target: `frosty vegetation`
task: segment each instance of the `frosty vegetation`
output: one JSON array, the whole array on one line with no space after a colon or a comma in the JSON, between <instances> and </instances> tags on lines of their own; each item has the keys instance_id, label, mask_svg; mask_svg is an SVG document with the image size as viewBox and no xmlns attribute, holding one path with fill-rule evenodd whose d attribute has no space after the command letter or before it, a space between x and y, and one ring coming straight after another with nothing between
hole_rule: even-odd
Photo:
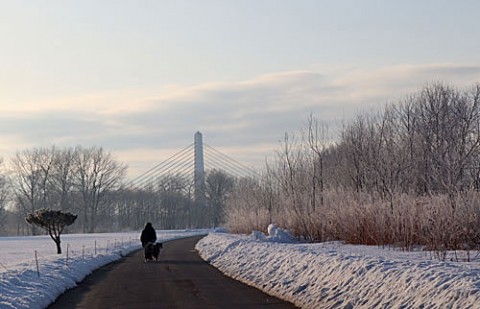
<instances>
[{"instance_id":1,"label":"frosty vegetation","mask_svg":"<svg viewBox=\"0 0 480 309\"><path fill-rule=\"evenodd\" d=\"M238 183L228 203L226 222L232 231L248 233L252 230L262 230L268 223L273 222L313 241L342 240L348 243L386 246L393 245L409 250L415 246L421 245L443 257L446 250L479 250L480 240L480 84L469 91L460 91L442 84L435 84L425 88L420 92L399 103L386 106L383 112L358 115L354 121L344 124L338 141L333 144L326 127L313 117L309 118L307 127L298 134L286 134L282 147L275 162L268 164L267 171L260 181L245 180Z\"/></svg>"},{"instance_id":2,"label":"frosty vegetation","mask_svg":"<svg viewBox=\"0 0 480 309\"><path fill-rule=\"evenodd\" d=\"M448 85L437 83L428 86L400 102L388 105L381 111L358 114L354 120L344 123L341 129L332 136L325 124L312 115L299 132L287 133L274 159L267 162L260 178L235 178L220 170L207 171L205 185L205 199L201 205L195 201L192 181L180 175L169 175L153 180L148 187L130 188L125 178L127 167L101 148L36 148L18 152L16 156L3 164L4 172L0 174L0 234L33 235L39 232L25 223L25 214L44 207L79 214L76 224L69 228L69 232L92 232L134 230L139 229L148 221L158 229L196 228L226 226L233 232L250 234L252 230L264 231L271 222L311 241L341 240L348 243L400 247L406 250L421 246L436 253L439 258L444 258L447 250L479 251L480 245L480 83L468 90L460 90Z\"/></svg>"}]
</instances>

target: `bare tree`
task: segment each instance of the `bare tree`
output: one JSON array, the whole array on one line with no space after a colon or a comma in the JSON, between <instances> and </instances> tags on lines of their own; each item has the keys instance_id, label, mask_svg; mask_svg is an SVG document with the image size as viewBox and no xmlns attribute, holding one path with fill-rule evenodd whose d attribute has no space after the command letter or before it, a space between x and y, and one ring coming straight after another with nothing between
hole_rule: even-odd
<instances>
[{"instance_id":1,"label":"bare tree","mask_svg":"<svg viewBox=\"0 0 480 309\"><path fill-rule=\"evenodd\" d=\"M53 165L55 148L49 149L40 149L26 150L21 152L17 152L16 156L12 160L13 171L15 175L14 180L15 195L19 204L23 209L25 215L27 211L33 212L38 209L46 206L50 197L49 187L50 173ZM32 225L31 231L34 236L36 233L35 225Z\"/></svg>"},{"instance_id":2,"label":"bare tree","mask_svg":"<svg viewBox=\"0 0 480 309\"><path fill-rule=\"evenodd\" d=\"M75 176L75 163L78 153L75 148L66 148L64 149L59 149L55 152L52 169L51 186L53 194L52 201L50 207L64 211L73 209L73 205L75 198L74 194Z\"/></svg>"},{"instance_id":3,"label":"bare tree","mask_svg":"<svg viewBox=\"0 0 480 309\"><path fill-rule=\"evenodd\" d=\"M102 206L107 206L102 204L107 193L118 189L125 175L127 167L114 159L111 154L106 152L101 148L91 147L93 148L85 148L77 147L78 154L76 157L76 186L82 197L82 206L83 232L94 232L97 226L98 218ZM106 214L113 215L113 209L109 209Z\"/></svg>"},{"instance_id":4,"label":"bare tree","mask_svg":"<svg viewBox=\"0 0 480 309\"><path fill-rule=\"evenodd\" d=\"M317 193L318 191L320 203L323 207L324 201L325 180L324 173L324 155L329 144L331 144L331 138L330 138L327 125L321 122L311 114L309 115L306 133L305 132L303 137L306 141L308 150L313 154L309 157L311 169L311 208L314 213L316 209Z\"/></svg>"},{"instance_id":5,"label":"bare tree","mask_svg":"<svg viewBox=\"0 0 480 309\"><path fill-rule=\"evenodd\" d=\"M159 217L161 227L165 229L186 228L188 220L190 203L189 197L192 187L191 182L180 175L170 175L159 179L158 178L157 187L158 185L157 193L158 199L160 202L159 209L157 210Z\"/></svg>"},{"instance_id":6,"label":"bare tree","mask_svg":"<svg viewBox=\"0 0 480 309\"><path fill-rule=\"evenodd\" d=\"M480 145L479 125L480 121L479 87L469 94L460 92L450 87L440 84L435 84L424 89L418 99L417 104L419 144L421 148L423 169L422 180L425 184L426 193L445 193L449 195L453 208L456 193L469 187L469 180L466 176L473 158L472 156L478 152Z\"/></svg>"},{"instance_id":7,"label":"bare tree","mask_svg":"<svg viewBox=\"0 0 480 309\"><path fill-rule=\"evenodd\" d=\"M217 227L221 223L223 223L225 207L228 196L233 190L234 186L234 179L228 175L224 172L219 170L211 170L207 175L205 182L205 192L208 205L209 209L210 221L213 227Z\"/></svg>"},{"instance_id":8,"label":"bare tree","mask_svg":"<svg viewBox=\"0 0 480 309\"><path fill-rule=\"evenodd\" d=\"M0 232L5 232L6 228L5 227L7 213L6 212L6 205L9 198L10 193L8 181L7 177L3 171L1 171L0 174ZM2 166L3 161L4 160L0 158L0 166Z\"/></svg>"}]
</instances>

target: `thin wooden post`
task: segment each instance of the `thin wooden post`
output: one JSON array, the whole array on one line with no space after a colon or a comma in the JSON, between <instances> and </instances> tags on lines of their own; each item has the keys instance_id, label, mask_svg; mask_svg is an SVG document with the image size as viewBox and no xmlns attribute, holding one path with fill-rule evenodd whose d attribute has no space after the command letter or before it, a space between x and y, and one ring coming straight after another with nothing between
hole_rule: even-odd
<instances>
[{"instance_id":1,"label":"thin wooden post","mask_svg":"<svg viewBox=\"0 0 480 309\"><path fill-rule=\"evenodd\" d=\"M37 276L40 277L39 267L38 258L38 254L37 250L33 251L35 252L35 258L36 264Z\"/></svg>"}]
</instances>

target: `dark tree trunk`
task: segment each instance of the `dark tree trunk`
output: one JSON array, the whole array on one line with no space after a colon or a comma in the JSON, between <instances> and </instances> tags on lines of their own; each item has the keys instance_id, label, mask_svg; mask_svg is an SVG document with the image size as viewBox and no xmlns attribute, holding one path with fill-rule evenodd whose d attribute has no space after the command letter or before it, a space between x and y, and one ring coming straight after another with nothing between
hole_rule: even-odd
<instances>
[{"instance_id":1,"label":"dark tree trunk","mask_svg":"<svg viewBox=\"0 0 480 309\"><path fill-rule=\"evenodd\" d=\"M57 254L62 254L61 243L61 241L59 237L55 239L54 240L54 241L56 245L57 250Z\"/></svg>"}]
</instances>

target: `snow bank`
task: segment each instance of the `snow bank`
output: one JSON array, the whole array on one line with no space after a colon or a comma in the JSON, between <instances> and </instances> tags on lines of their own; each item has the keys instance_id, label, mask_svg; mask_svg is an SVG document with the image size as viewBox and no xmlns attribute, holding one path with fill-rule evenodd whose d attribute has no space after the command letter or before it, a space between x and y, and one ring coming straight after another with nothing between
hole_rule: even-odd
<instances>
[{"instance_id":1,"label":"snow bank","mask_svg":"<svg viewBox=\"0 0 480 309\"><path fill-rule=\"evenodd\" d=\"M449 263L432 260L423 252L402 252L374 247L345 245L338 243L306 244L278 243L272 240L276 239L275 226L268 237L257 231L248 236L213 233L202 239L196 247L202 257L230 277L256 287L270 294L291 302L298 306L308 308L379 308L417 308L421 307L430 308L480 308L480 263Z\"/></svg>"}]
</instances>

